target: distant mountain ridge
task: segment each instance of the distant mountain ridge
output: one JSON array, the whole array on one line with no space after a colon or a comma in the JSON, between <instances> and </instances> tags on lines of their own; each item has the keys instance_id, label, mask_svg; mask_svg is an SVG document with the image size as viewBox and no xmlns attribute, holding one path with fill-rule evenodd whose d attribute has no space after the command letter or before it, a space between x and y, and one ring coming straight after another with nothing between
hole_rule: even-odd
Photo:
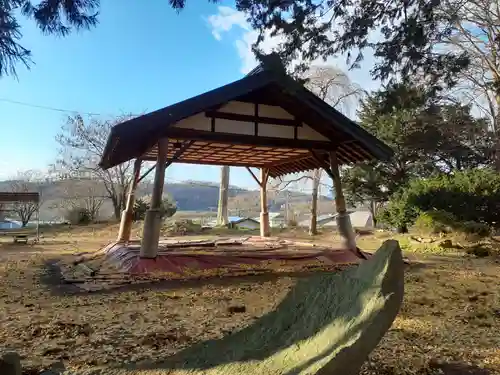
<instances>
[{"instance_id":1,"label":"distant mountain ridge","mask_svg":"<svg viewBox=\"0 0 500 375\"><path fill-rule=\"evenodd\" d=\"M178 211L196 211L201 212L216 211L218 202L219 192L219 184L197 181L187 181L178 183L166 183L164 191L177 202ZM45 181L40 183L43 203L40 212L40 219L46 221L55 220L64 217L64 209L55 207L69 194L85 194L91 185L95 189L96 181L65 179L67 180ZM256 217L260 211L260 192L256 190L250 190L230 185L229 192L229 207L231 215ZM309 214L310 208L310 194L305 194L298 192L278 192L268 191L268 203L270 211L286 212L286 203L288 199L289 212L298 212L300 216ZM334 203L330 198L320 197L319 208L321 213L334 212ZM152 193L152 184L148 182L141 182L138 187L137 197L148 195ZM107 199L101 209L100 216L104 219L112 216L113 212L111 204ZM0 181L0 191L11 191L11 181ZM104 185L99 188L104 196Z\"/></svg>"}]
</instances>

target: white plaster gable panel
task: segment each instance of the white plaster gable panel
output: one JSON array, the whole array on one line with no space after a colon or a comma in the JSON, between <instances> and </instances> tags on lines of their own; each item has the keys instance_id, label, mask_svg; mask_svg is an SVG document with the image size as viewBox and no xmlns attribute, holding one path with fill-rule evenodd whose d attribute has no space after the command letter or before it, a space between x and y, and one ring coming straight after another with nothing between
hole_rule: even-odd
<instances>
[{"instance_id":1,"label":"white plaster gable panel","mask_svg":"<svg viewBox=\"0 0 500 375\"><path fill-rule=\"evenodd\" d=\"M200 113L184 119L180 121L173 125L173 127L185 129L190 129L206 131L211 131L211 119L207 118L204 113Z\"/></svg>"},{"instance_id":2,"label":"white plaster gable panel","mask_svg":"<svg viewBox=\"0 0 500 375\"><path fill-rule=\"evenodd\" d=\"M238 114L249 115L253 116L255 113L254 105L253 103L249 103L236 101L230 101L221 107L218 111L228 113L233 113Z\"/></svg>"},{"instance_id":3,"label":"white plaster gable panel","mask_svg":"<svg viewBox=\"0 0 500 375\"><path fill-rule=\"evenodd\" d=\"M329 139L324 136L306 124L304 122L301 127L298 127L297 136L298 139L304 140L325 141L329 141Z\"/></svg>"},{"instance_id":4,"label":"white plaster gable panel","mask_svg":"<svg viewBox=\"0 0 500 375\"><path fill-rule=\"evenodd\" d=\"M248 122L237 121L222 119L215 119L215 132L225 133L229 133L247 135L254 135L255 127L254 123Z\"/></svg>"},{"instance_id":5,"label":"white plaster gable panel","mask_svg":"<svg viewBox=\"0 0 500 375\"><path fill-rule=\"evenodd\" d=\"M245 135L254 135L255 125L251 122L245 122L215 118L215 132ZM185 129L189 129L205 131L212 131L212 120L202 112L182 120L173 125L173 127ZM258 123L258 136L290 139L294 139L294 128L290 126ZM241 102L233 101L227 104L219 110L220 112L235 113L253 116L253 104ZM328 141L328 139L303 122L297 129L297 139L303 140L322 141ZM293 119L293 116L279 107L259 105L259 116L272 117L283 119ZM261 108L265 108L265 112L261 114Z\"/></svg>"},{"instance_id":6,"label":"white plaster gable panel","mask_svg":"<svg viewBox=\"0 0 500 375\"><path fill-rule=\"evenodd\" d=\"M259 104L258 109L258 115L264 117L268 117L284 119L294 119L294 116L282 108L277 106L272 106Z\"/></svg>"},{"instance_id":7,"label":"white plaster gable panel","mask_svg":"<svg viewBox=\"0 0 500 375\"><path fill-rule=\"evenodd\" d=\"M258 136L279 138L294 139L294 127L290 126L277 125L265 124L258 124Z\"/></svg>"}]
</instances>

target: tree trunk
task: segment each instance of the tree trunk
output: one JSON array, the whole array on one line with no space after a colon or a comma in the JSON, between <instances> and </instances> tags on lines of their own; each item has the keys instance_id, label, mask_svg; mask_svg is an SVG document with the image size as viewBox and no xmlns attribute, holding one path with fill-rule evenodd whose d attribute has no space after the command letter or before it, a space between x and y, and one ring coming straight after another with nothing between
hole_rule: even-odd
<instances>
[{"instance_id":1,"label":"tree trunk","mask_svg":"<svg viewBox=\"0 0 500 375\"><path fill-rule=\"evenodd\" d=\"M495 84L496 93L495 97L497 106L497 111L496 116L495 127L494 132L495 130L495 168L497 172L500 172L500 77L499 77Z\"/></svg>"},{"instance_id":2,"label":"tree trunk","mask_svg":"<svg viewBox=\"0 0 500 375\"><path fill-rule=\"evenodd\" d=\"M217 221L217 225L221 226L223 225L225 226L229 224L228 213L228 200L229 178L229 166L223 166L221 169L221 176L219 196L218 209Z\"/></svg>"},{"instance_id":3,"label":"tree trunk","mask_svg":"<svg viewBox=\"0 0 500 375\"><path fill-rule=\"evenodd\" d=\"M309 229L309 235L315 235L318 233L317 228L317 217L318 195L318 191L321 175L321 169L317 169L313 171L312 185L311 204L311 215Z\"/></svg>"},{"instance_id":4,"label":"tree trunk","mask_svg":"<svg viewBox=\"0 0 500 375\"><path fill-rule=\"evenodd\" d=\"M370 211L372 218L372 220L374 228L376 228L377 224L377 218L376 220L377 210L377 203L375 200L371 200L370 207Z\"/></svg>"},{"instance_id":5,"label":"tree trunk","mask_svg":"<svg viewBox=\"0 0 500 375\"><path fill-rule=\"evenodd\" d=\"M120 195L120 211L121 211L125 210L126 204L126 190L128 190L128 184L127 187L123 189L123 191Z\"/></svg>"},{"instance_id":6,"label":"tree trunk","mask_svg":"<svg viewBox=\"0 0 500 375\"><path fill-rule=\"evenodd\" d=\"M112 197L111 199L112 201L114 216L116 219L120 219L121 215L121 202L118 201L117 197Z\"/></svg>"}]
</instances>

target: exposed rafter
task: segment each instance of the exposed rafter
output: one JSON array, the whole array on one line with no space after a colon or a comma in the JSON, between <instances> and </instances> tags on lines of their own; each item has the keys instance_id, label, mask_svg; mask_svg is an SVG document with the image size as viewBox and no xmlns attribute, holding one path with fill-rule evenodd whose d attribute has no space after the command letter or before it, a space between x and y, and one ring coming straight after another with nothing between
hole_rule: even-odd
<instances>
[{"instance_id":1,"label":"exposed rafter","mask_svg":"<svg viewBox=\"0 0 500 375\"><path fill-rule=\"evenodd\" d=\"M288 119L271 117L255 115L248 115L228 112L216 111L206 111L204 116L211 118L228 120L240 122L245 122L263 124L279 125L284 126L301 127L302 123L295 119Z\"/></svg>"},{"instance_id":2,"label":"exposed rafter","mask_svg":"<svg viewBox=\"0 0 500 375\"><path fill-rule=\"evenodd\" d=\"M187 141L182 144L180 148L176 151L172 158L171 158L166 162L165 167L166 168L167 168L174 162L178 160L181 156L194 142L195 141ZM151 171L155 168L156 164L150 168L139 178L138 182L142 181Z\"/></svg>"}]
</instances>

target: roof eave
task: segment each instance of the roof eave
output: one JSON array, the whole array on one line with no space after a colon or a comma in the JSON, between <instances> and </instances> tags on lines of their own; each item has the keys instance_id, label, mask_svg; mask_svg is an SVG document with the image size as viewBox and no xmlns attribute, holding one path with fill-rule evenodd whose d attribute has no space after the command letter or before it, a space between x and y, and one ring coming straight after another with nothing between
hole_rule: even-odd
<instances>
[{"instance_id":1,"label":"roof eave","mask_svg":"<svg viewBox=\"0 0 500 375\"><path fill-rule=\"evenodd\" d=\"M329 105L305 87L294 80L290 77L286 76L276 81L290 94L306 104L316 111L326 119L335 124L344 123L348 125L341 129L358 141L372 153L378 160L385 161L390 160L395 152L387 145L364 129L355 122L334 108Z\"/></svg>"},{"instance_id":2,"label":"roof eave","mask_svg":"<svg viewBox=\"0 0 500 375\"><path fill-rule=\"evenodd\" d=\"M134 123L138 123L142 122L149 117L149 126L152 132L160 133L172 124L185 118L210 108L224 103L234 98L269 84L276 80L276 76L270 72L265 70L245 77L241 79L202 94L171 105L147 114L140 116L134 118L113 126L110 133L100 161L98 164L102 169L108 169L135 157L139 157L146 151L147 147L144 150L140 149L133 155L126 160L119 158L115 161L109 161L113 150L113 140L120 137L120 132L126 133L127 128L134 129ZM208 103L202 105L198 103L205 98L209 98ZM150 147L153 145L145 145Z\"/></svg>"}]
</instances>

